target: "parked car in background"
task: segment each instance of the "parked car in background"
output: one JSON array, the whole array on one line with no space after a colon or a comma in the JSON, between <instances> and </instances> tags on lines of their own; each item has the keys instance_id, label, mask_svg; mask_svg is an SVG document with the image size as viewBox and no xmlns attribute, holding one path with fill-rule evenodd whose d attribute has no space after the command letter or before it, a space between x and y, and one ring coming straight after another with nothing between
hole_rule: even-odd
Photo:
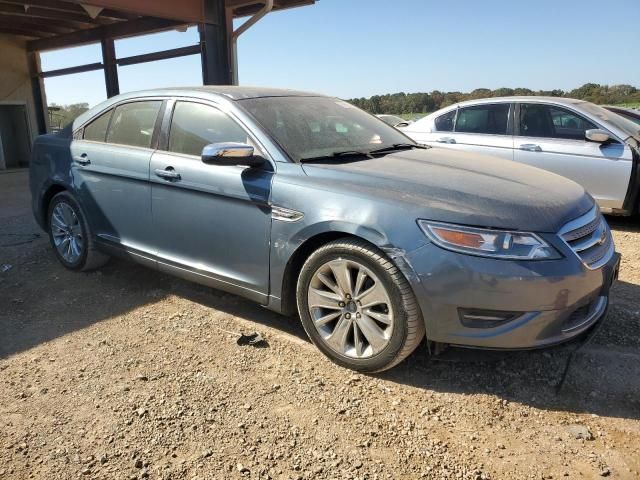
<instances>
[{"instance_id":1,"label":"parked car in background","mask_svg":"<svg viewBox=\"0 0 640 480\"><path fill-rule=\"evenodd\" d=\"M375 115L389 125L397 128L401 127L405 127L413 123L409 120L406 120L400 117L395 115L383 114Z\"/></svg>"},{"instance_id":2,"label":"parked car in background","mask_svg":"<svg viewBox=\"0 0 640 480\"><path fill-rule=\"evenodd\" d=\"M640 126L604 108L585 101L553 97L504 97L469 101L443 108L401 130L419 143L486 154L545 169L578 182L595 198L604 213L628 215L638 211L640 199Z\"/></svg>"},{"instance_id":3,"label":"parked car in background","mask_svg":"<svg viewBox=\"0 0 640 480\"><path fill-rule=\"evenodd\" d=\"M604 108L621 116L631 121L636 124L640 125L640 110L623 107L615 106L604 106Z\"/></svg>"},{"instance_id":4,"label":"parked car in background","mask_svg":"<svg viewBox=\"0 0 640 480\"><path fill-rule=\"evenodd\" d=\"M537 348L569 340L593 326L606 313L610 287L617 274L619 260L608 225L585 190L576 183L545 171L480 155L421 146L378 119L339 99L292 91L235 87L205 87L148 91L117 96L81 115L59 134L41 136L34 143L30 180L35 220L48 232L52 249L65 268L85 271L102 266L110 254L125 257L159 270L249 298L279 313L298 313L309 337L323 353L340 365L366 372L385 370L405 359L426 336L432 342L491 348Z\"/></svg>"}]
</instances>

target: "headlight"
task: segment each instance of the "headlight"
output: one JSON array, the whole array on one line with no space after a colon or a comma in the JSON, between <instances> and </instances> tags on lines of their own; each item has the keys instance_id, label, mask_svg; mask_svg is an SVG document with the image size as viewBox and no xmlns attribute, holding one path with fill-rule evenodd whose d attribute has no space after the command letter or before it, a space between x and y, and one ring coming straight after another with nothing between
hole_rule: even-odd
<instances>
[{"instance_id":1,"label":"headlight","mask_svg":"<svg viewBox=\"0 0 640 480\"><path fill-rule=\"evenodd\" d=\"M458 252L481 256L508 259L536 260L561 258L560 254L550 245L534 233L475 228L422 220L417 223L429 239L442 248Z\"/></svg>"}]
</instances>

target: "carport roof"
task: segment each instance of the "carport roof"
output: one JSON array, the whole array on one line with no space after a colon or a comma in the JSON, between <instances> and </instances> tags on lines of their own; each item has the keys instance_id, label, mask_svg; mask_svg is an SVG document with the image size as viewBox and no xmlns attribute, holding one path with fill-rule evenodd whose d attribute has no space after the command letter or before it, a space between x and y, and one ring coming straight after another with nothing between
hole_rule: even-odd
<instances>
[{"instance_id":1,"label":"carport roof","mask_svg":"<svg viewBox=\"0 0 640 480\"><path fill-rule=\"evenodd\" d=\"M46 50L99 41L103 37L117 38L181 27L194 24L219 23L219 19L211 18L207 4L215 0L108 0L90 0L86 3L75 0L0 0L0 33L19 36L32 40L29 44L29 50L34 51ZM229 17L242 17L256 12L264 5L264 0L224 0ZM316 0L275 0L273 9L277 10L313 4Z\"/></svg>"}]
</instances>

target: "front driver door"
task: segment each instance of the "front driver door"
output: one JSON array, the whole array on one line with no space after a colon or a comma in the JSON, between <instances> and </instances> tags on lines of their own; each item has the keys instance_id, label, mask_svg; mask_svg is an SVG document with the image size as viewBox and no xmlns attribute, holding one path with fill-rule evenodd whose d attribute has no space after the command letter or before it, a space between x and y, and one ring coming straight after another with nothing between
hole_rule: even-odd
<instances>
[{"instance_id":1,"label":"front driver door","mask_svg":"<svg viewBox=\"0 0 640 480\"><path fill-rule=\"evenodd\" d=\"M604 144L585 140L585 130L599 128L595 124L573 111L554 105L535 103L524 103L519 106L518 123L515 140L514 160L547 170L559 174L580 184L593 196L602 208L622 208L629 184L633 164L631 151L629 146L615 140Z\"/></svg>"},{"instance_id":2,"label":"front driver door","mask_svg":"<svg viewBox=\"0 0 640 480\"><path fill-rule=\"evenodd\" d=\"M254 143L251 137L238 121L211 104L192 101L178 101L169 106L163 124L163 132L168 132L164 147L155 152L151 160L151 167L153 231L156 241L159 269L193 280L245 296L266 304L268 292L271 210L268 204L273 173L272 164L267 161L264 167L257 168L210 165L203 163L200 155L204 146L212 143L227 142Z\"/></svg>"}]
</instances>

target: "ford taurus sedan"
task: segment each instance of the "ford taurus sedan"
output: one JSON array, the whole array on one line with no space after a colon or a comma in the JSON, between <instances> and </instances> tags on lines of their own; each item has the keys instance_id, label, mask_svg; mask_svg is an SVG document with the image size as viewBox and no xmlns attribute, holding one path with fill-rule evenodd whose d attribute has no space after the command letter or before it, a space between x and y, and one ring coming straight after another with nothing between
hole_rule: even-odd
<instances>
[{"instance_id":1,"label":"ford taurus sedan","mask_svg":"<svg viewBox=\"0 0 640 480\"><path fill-rule=\"evenodd\" d=\"M292 91L233 87L207 87L148 91L118 96L88 111L60 133L38 137L33 150L30 179L35 219L49 234L53 251L64 267L82 272L102 266L110 255L125 257L164 272L240 295L278 312L298 315L311 341L335 363L364 372L387 370L407 357L425 337L431 342L475 347L516 349L540 347L566 341L587 330L606 314L611 284L619 267L610 230L590 195L581 186L555 174L482 155L421 146L378 119L339 99Z\"/></svg>"},{"instance_id":2,"label":"ford taurus sedan","mask_svg":"<svg viewBox=\"0 0 640 480\"><path fill-rule=\"evenodd\" d=\"M585 101L554 97L503 97L467 101L437 111L403 129L405 133L421 144L438 145L448 148L486 154L545 169L571 179L582 185L597 201L603 212L611 214L628 215L640 212L640 126L604 108Z\"/></svg>"}]
</instances>

